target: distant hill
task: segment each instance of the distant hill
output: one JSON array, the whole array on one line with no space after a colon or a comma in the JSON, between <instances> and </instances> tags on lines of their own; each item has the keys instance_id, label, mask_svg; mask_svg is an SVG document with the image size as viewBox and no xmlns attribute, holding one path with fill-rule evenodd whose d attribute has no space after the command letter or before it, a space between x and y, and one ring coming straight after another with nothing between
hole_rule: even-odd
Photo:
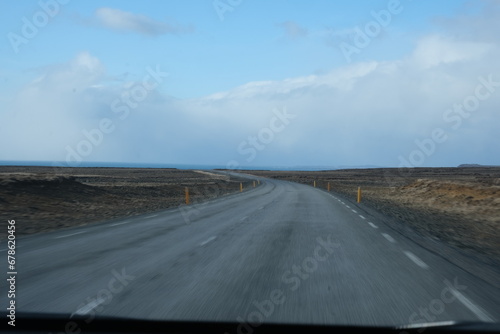
<instances>
[{"instance_id":1,"label":"distant hill","mask_svg":"<svg viewBox=\"0 0 500 334\"><path fill-rule=\"evenodd\" d=\"M500 167L500 166L496 165L488 165L472 164L462 164L457 167Z\"/></svg>"}]
</instances>

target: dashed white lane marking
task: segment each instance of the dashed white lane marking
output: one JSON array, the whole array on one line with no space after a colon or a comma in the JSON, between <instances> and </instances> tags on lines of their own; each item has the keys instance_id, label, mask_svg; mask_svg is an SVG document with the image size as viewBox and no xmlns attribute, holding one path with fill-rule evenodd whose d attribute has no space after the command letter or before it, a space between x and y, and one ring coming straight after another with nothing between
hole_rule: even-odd
<instances>
[{"instance_id":1,"label":"dashed white lane marking","mask_svg":"<svg viewBox=\"0 0 500 334\"><path fill-rule=\"evenodd\" d=\"M482 321L487 322L495 322L495 321L492 316L491 316L485 311L475 304L461 293L452 286L453 285L448 284L448 286L453 295L466 307L473 313Z\"/></svg>"},{"instance_id":2,"label":"dashed white lane marking","mask_svg":"<svg viewBox=\"0 0 500 334\"><path fill-rule=\"evenodd\" d=\"M429 269L428 265L415 255L412 253L408 251L404 251L405 255L409 258L416 264L420 267L424 269Z\"/></svg>"},{"instance_id":3,"label":"dashed white lane marking","mask_svg":"<svg viewBox=\"0 0 500 334\"><path fill-rule=\"evenodd\" d=\"M122 222L109 225L111 226L116 226L130 223L132 221L126 221Z\"/></svg>"},{"instance_id":4,"label":"dashed white lane marking","mask_svg":"<svg viewBox=\"0 0 500 334\"><path fill-rule=\"evenodd\" d=\"M346 205L347 208L350 208L350 206Z\"/></svg>"},{"instance_id":5,"label":"dashed white lane marking","mask_svg":"<svg viewBox=\"0 0 500 334\"><path fill-rule=\"evenodd\" d=\"M353 209L352 210L353 213L357 213L357 211Z\"/></svg>"},{"instance_id":6,"label":"dashed white lane marking","mask_svg":"<svg viewBox=\"0 0 500 334\"><path fill-rule=\"evenodd\" d=\"M368 222L368 224L372 227L376 229L379 227L377 226L371 222Z\"/></svg>"},{"instance_id":7,"label":"dashed white lane marking","mask_svg":"<svg viewBox=\"0 0 500 334\"><path fill-rule=\"evenodd\" d=\"M240 221L243 221L247 219L248 217L249 216L245 216L241 218Z\"/></svg>"},{"instance_id":8,"label":"dashed white lane marking","mask_svg":"<svg viewBox=\"0 0 500 334\"><path fill-rule=\"evenodd\" d=\"M382 234L389 242L394 243L395 243L395 239L390 236L389 234L383 233Z\"/></svg>"},{"instance_id":9,"label":"dashed white lane marking","mask_svg":"<svg viewBox=\"0 0 500 334\"><path fill-rule=\"evenodd\" d=\"M257 210L260 210L264 209L264 206L262 206Z\"/></svg>"},{"instance_id":10,"label":"dashed white lane marking","mask_svg":"<svg viewBox=\"0 0 500 334\"><path fill-rule=\"evenodd\" d=\"M79 234L86 233L83 231L79 232L78 232L66 235L55 237L55 239L63 238L68 237Z\"/></svg>"},{"instance_id":11,"label":"dashed white lane marking","mask_svg":"<svg viewBox=\"0 0 500 334\"><path fill-rule=\"evenodd\" d=\"M210 237L210 238L206 240L201 243L200 242L200 246L203 246L216 239L216 236L214 236Z\"/></svg>"},{"instance_id":12,"label":"dashed white lane marking","mask_svg":"<svg viewBox=\"0 0 500 334\"><path fill-rule=\"evenodd\" d=\"M362 219L366 219L364 216L360 215L358 216Z\"/></svg>"},{"instance_id":13,"label":"dashed white lane marking","mask_svg":"<svg viewBox=\"0 0 500 334\"><path fill-rule=\"evenodd\" d=\"M147 218L151 218L156 217L159 215L157 214L153 214L155 215L151 215L144 217Z\"/></svg>"},{"instance_id":14,"label":"dashed white lane marking","mask_svg":"<svg viewBox=\"0 0 500 334\"><path fill-rule=\"evenodd\" d=\"M73 315L85 315L87 314L100 305L105 302L105 299L101 298L99 298L82 307L72 314Z\"/></svg>"}]
</instances>

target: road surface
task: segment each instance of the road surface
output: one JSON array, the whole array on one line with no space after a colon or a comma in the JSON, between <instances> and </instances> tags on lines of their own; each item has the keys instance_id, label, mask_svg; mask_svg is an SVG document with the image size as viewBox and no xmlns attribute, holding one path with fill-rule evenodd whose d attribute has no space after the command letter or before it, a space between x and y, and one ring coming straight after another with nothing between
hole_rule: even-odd
<instances>
[{"instance_id":1,"label":"road surface","mask_svg":"<svg viewBox=\"0 0 500 334\"><path fill-rule=\"evenodd\" d=\"M201 204L76 228L19 238L17 245L17 286L16 303L18 312L56 312L87 316L106 315L151 319L236 321L247 327L262 321L269 322L336 324L395 325L454 320L499 322L500 293L497 289L414 243L359 208L355 203L335 194L304 185L277 180L262 179L258 187ZM7 305L6 295L2 292L1 305ZM6 256L4 241L0 255Z\"/></svg>"}]
</instances>

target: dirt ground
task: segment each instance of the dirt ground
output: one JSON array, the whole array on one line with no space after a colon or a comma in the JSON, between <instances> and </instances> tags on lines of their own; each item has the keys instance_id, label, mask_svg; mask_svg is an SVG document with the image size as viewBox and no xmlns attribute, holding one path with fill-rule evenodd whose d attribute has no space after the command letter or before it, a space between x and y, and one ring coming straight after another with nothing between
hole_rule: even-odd
<instances>
[{"instance_id":1,"label":"dirt ground","mask_svg":"<svg viewBox=\"0 0 500 334\"><path fill-rule=\"evenodd\" d=\"M246 189L249 185L248 181L203 171L168 169L100 168L65 168L0 166L0 240L7 237L7 221L13 218L16 222L16 232L17 236L108 220L114 218L131 216L179 206L185 204L185 187L189 188L191 203L239 191L241 181Z\"/></svg>"},{"instance_id":2,"label":"dirt ground","mask_svg":"<svg viewBox=\"0 0 500 334\"><path fill-rule=\"evenodd\" d=\"M500 167L464 167L462 168L426 168L400 169L395 168L357 169L310 172L270 171L244 171L250 174L297 182L313 186L315 180L316 186L327 190L329 182L331 190L356 201L358 186L362 192L361 204L373 209L391 218L387 222L393 228L405 234L410 230L425 238L436 240L444 243L493 267L500 268Z\"/></svg>"}]
</instances>

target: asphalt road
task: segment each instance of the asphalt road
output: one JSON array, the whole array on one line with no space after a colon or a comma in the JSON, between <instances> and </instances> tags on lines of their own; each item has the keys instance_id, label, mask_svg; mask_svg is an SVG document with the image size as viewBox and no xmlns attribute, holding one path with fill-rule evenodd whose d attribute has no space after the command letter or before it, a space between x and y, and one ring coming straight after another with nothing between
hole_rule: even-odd
<instances>
[{"instance_id":1,"label":"asphalt road","mask_svg":"<svg viewBox=\"0 0 500 334\"><path fill-rule=\"evenodd\" d=\"M17 244L17 263L16 302L18 312L53 312L84 315L90 319L96 314L151 319L214 320L241 322L244 327L260 321L295 323L394 325L442 321L500 321L500 292L496 288L421 247L362 210L353 202L334 194L308 186L282 181L262 179L258 187L209 202L100 224L19 238ZM6 293L2 292L0 305L7 305ZM6 257L5 242L2 242L0 255Z\"/></svg>"}]
</instances>

